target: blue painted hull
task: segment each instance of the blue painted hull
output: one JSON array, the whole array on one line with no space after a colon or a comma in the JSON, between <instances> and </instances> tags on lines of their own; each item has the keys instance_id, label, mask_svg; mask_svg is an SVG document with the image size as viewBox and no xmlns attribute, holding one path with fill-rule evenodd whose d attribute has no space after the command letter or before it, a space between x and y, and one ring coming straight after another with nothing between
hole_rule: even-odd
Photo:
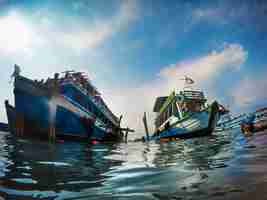
<instances>
[{"instance_id":1,"label":"blue painted hull","mask_svg":"<svg viewBox=\"0 0 267 200\"><path fill-rule=\"evenodd\" d=\"M23 123L24 135L30 135L42 138L47 138L51 124L55 129L56 137L60 138L81 139L86 141L90 139L94 139L100 141L104 141L110 139L120 140L122 138L120 134L117 133L113 134L109 132L105 129L82 119L91 115L74 101L74 103L62 95L56 97L52 96L44 89L40 88L29 81L19 80L15 85L14 93L15 99L15 107L12 108L11 106L6 104L7 113L9 124L13 127L11 131L15 132L14 130L17 125L16 121L19 115L23 117ZM114 136L116 137L110 137L110 135Z\"/></svg>"},{"instance_id":2,"label":"blue painted hull","mask_svg":"<svg viewBox=\"0 0 267 200\"><path fill-rule=\"evenodd\" d=\"M210 109L207 108L206 110L199 112L194 113L190 116L186 118L179 121L175 122L167 128L165 128L161 131L156 133L148 139L150 140L171 139L175 139L179 138L183 139L211 135L214 130L217 123L219 119L218 105L216 101L211 105Z\"/></svg>"},{"instance_id":3,"label":"blue painted hull","mask_svg":"<svg viewBox=\"0 0 267 200\"><path fill-rule=\"evenodd\" d=\"M8 124L0 122L0 131L6 132L9 131Z\"/></svg>"}]
</instances>

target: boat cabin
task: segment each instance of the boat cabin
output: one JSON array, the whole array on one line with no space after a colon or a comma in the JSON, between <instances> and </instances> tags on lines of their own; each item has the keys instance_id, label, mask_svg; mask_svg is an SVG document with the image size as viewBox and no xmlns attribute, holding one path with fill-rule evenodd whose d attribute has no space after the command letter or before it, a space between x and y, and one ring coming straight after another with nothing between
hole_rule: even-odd
<instances>
[{"instance_id":1,"label":"boat cabin","mask_svg":"<svg viewBox=\"0 0 267 200\"><path fill-rule=\"evenodd\" d=\"M174 90L169 96L158 97L154 105L153 111L157 113L156 120L155 118L155 123L156 129L157 129L169 121L170 121L170 119L174 117L180 119L184 118L187 114L202 111L206 106L205 104L207 100L206 99L202 91L192 90L183 90L185 91L180 91L177 95Z\"/></svg>"}]
</instances>

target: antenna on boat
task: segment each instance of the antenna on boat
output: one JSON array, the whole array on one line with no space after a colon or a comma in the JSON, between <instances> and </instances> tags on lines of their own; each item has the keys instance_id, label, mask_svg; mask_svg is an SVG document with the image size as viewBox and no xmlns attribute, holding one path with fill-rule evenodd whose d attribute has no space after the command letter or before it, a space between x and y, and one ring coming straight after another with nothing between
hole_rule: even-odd
<instances>
[{"instance_id":1,"label":"antenna on boat","mask_svg":"<svg viewBox=\"0 0 267 200\"><path fill-rule=\"evenodd\" d=\"M143 121L145 129L146 135L146 139L148 142L149 138L149 135L147 123L146 112L144 112Z\"/></svg>"},{"instance_id":2,"label":"antenna on boat","mask_svg":"<svg viewBox=\"0 0 267 200\"><path fill-rule=\"evenodd\" d=\"M119 128L121 126L121 122L123 117L123 115L120 115L119 120Z\"/></svg>"},{"instance_id":3,"label":"antenna on boat","mask_svg":"<svg viewBox=\"0 0 267 200\"><path fill-rule=\"evenodd\" d=\"M121 133L123 134L123 131L125 131L124 138L125 143L127 143L128 135L129 132L136 132L134 130L129 128L130 127L124 128L121 127L121 123L123 116L124 115L120 115L119 120L119 124L118 128Z\"/></svg>"}]
</instances>

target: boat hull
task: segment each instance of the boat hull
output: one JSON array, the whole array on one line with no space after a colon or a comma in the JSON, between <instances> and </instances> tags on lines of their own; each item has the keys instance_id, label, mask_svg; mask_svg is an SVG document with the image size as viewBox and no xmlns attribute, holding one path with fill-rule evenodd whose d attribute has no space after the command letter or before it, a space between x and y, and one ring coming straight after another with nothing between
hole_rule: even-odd
<instances>
[{"instance_id":1,"label":"boat hull","mask_svg":"<svg viewBox=\"0 0 267 200\"><path fill-rule=\"evenodd\" d=\"M116 133L115 134L101 127L96 126L94 122L90 121L92 115L78 105L72 102L64 96L59 94L52 94L44 88L40 87L39 85L24 78L17 78L15 82L14 97L15 95L15 106L10 106L7 100L5 104L10 131L18 135L27 135L37 137L43 139L48 139L51 130L54 130L56 139L57 138L76 140L82 140L86 141L93 139L98 141L111 140L118 140L122 139L121 135Z\"/></svg>"},{"instance_id":2,"label":"boat hull","mask_svg":"<svg viewBox=\"0 0 267 200\"><path fill-rule=\"evenodd\" d=\"M267 120L260 120L254 123L241 123L240 127L242 132L246 135L250 135L252 133L266 130L267 128Z\"/></svg>"},{"instance_id":3,"label":"boat hull","mask_svg":"<svg viewBox=\"0 0 267 200\"><path fill-rule=\"evenodd\" d=\"M183 139L211 135L214 130L216 125L219 118L218 106L217 102L214 102L209 108L205 110L200 112L194 113L186 118L178 121L179 120L173 122L169 126L165 126L164 130L156 132L151 138L151 139L162 140Z\"/></svg>"}]
</instances>

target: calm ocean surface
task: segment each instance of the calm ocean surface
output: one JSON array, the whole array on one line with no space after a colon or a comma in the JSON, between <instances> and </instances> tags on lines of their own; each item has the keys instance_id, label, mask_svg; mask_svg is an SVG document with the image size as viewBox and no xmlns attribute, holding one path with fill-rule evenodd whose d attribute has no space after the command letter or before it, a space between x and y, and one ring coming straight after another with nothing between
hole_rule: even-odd
<instances>
[{"instance_id":1,"label":"calm ocean surface","mask_svg":"<svg viewBox=\"0 0 267 200\"><path fill-rule=\"evenodd\" d=\"M152 142L148 143L132 142L117 144L99 144L91 146L83 143L69 142L55 144L14 137L8 133L0 132L0 198L7 199L86 199L149 199L153 200L162 199L226 199L249 198L251 194L256 200L255 192L263 199L267 199L267 134L258 134L248 139L243 137L239 131L217 133L213 136L173 142L158 143Z\"/></svg>"}]
</instances>

